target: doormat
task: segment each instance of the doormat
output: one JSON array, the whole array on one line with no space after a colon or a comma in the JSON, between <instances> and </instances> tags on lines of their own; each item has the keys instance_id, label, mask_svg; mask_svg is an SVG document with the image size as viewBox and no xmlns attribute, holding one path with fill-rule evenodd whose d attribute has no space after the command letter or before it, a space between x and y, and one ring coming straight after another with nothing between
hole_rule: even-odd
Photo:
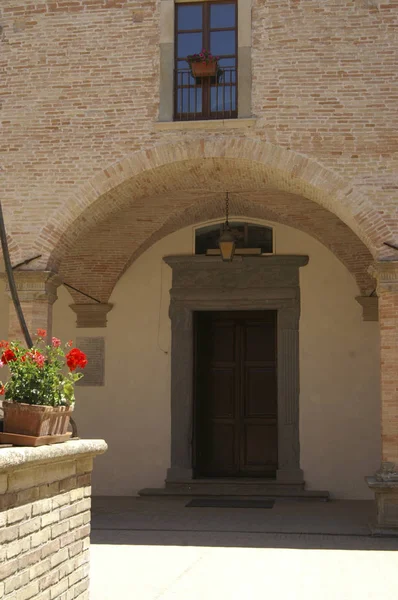
<instances>
[{"instance_id":1,"label":"doormat","mask_svg":"<svg viewBox=\"0 0 398 600\"><path fill-rule=\"evenodd\" d=\"M200 498L191 500L185 507L212 508L250 508L271 509L274 505L274 500L247 499L221 498Z\"/></svg>"}]
</instances>

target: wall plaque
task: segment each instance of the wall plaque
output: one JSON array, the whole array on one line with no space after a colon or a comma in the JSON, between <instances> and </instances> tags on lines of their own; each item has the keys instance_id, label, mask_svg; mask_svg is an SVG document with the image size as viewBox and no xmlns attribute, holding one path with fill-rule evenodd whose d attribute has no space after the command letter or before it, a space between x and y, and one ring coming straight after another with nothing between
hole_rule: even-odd
<instances>
[{"instance_id":1,"label":"wall plaque","mask_svg":"<svg viewBox=\"0 0 398 600\"><path fill-rule=\"evenodd\" d=\"M76 337L76 346L87 355L88 363L84 370L79 370L85 375L82 379L78 381L76 385L81 386L103 386L105 377L105 341L104 337Z\"/></svg>"}]
</instances>

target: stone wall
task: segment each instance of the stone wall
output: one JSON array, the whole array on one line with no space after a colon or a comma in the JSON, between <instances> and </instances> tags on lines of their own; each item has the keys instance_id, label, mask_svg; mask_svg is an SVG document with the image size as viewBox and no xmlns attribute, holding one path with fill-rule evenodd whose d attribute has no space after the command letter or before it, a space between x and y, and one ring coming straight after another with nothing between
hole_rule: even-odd
<instances>
[{"instance_id":1,"label":"stone wall","mask_svg":"<svg viewBox=\"0 0 398 600\"><path fill-rule=\"evenodd\" d=\"M104 441L84 440L37 448L19 448L13 447L0 449L0 595L3 600L69 600L73 599L86 600L89 596L89 550L91 487L91 474L94 456L105 452L107 447Z\"/></svg>"}]
</instances>

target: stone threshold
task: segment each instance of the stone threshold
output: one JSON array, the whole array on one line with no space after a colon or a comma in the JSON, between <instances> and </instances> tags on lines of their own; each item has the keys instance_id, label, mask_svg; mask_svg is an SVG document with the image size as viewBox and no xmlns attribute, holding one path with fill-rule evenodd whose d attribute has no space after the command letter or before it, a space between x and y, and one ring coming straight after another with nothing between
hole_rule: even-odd
<instances>
[{"instance_id":1,"label":"stone threshold","mask_svg":"<svg viewBox=\"0 0 398 600\"><path fill-rule=\"evenodd\" d=\"M331 498L328 491L304 490L304 484L282 483L272 480L256 480L250 479L244 481L231 479L225 480L209 479L207 480L198 479L176 482L166 482L165 488L145 488L139 491L139 495L143 497L157 496L166 497L196 497L213 496L232 497L236 498L241 497L254 497L260 499L274 498L278 497L300 499L316 499L327 501Z\"/></svg>"}]
</instances>

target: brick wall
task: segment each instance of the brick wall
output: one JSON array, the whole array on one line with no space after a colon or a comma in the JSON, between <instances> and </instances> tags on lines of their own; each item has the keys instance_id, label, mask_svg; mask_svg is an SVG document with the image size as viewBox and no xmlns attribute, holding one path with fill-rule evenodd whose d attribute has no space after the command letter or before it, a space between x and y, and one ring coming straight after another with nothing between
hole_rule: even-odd
<instances>
[{"instance_id":1,"label":"brick wall","mask_svg":"<svg viewBox=\"0 0 398 600\"><path fill-rule=\"evenodd\" d=\"M105 299L133 252L161 229L171 215L177 219L202 198L210 203L209 185L221 191L242 181L261 188L284 190L284 204L299 205L298 194L314 201L315 207L307 214L308 228L317 238L324 230L330 248L341 246L341 240L332 238L335 228L317 213L317 203L332 211L360 237L364 244L362 253L343 240L348 252L369 263L366 247L378 258L391 252L382 245L384 240L395 241L397 222L395 207L398 200L397 147L398 54L396 45L397 3L361 0L252 0L253 115L258 119L250 129L226 129L221 122L209 129L159 130L156 126L159 107L159 0L73 0L24 3L19 0L2 0L0 10L0 67L4 75L0 81L0 97L2 197L15 260L41 253L43 257L30 266L43 269L60 243L60 259L52 263L58 270L61 260L87 264L85 291L116 259L119 265L96 294ZM199 165L186 163L183 171L171 163L181 144L202 146L202 158L228 156L231 148L239 149L254 164L259 155L244 145L247 140L273 145L276 155L290 151L290 157L281 162L279 175L271 166L236 179L236 164L213 164L204 186L202 177L192 188L190 176ZM114 187L106 204L120 213L119 218L130 208L128 237L136 243L120 249L117 222L113 228L113 238L107 241L108 253L100 253L96 242L107 222L104 210L92 210L106 188L103 181ZM137 169L122 175L130 158L137 154L136 164L147 166L132 193L116 186L137 175ZM165 170L156 168L159 145L169 145L170 163ZM78 238L71 236L68 228L77 222L85 226ZM82 250L78 256L65 253L72 242ZM197 218L207 219L206 203ZM307 180L299 159L307 161ZM87 231L94 226L98 228L88 241ZM275 220L286 218L275 211ZM213 155L211 146L221 146ZM331 182L330 173L341 183ZM167 201L159 208L160 199Z\"/></svg>"},{"instance_id":2,"label":"brick wall","mask_svg":"<svg viewBox=\"0 0 398 600\"><path fill-rule=\"evenodd\" d=\"M106 443L99 441L74 441L59 445L39 448L12 448L0 449L0 549L0 597L6 600L67 600L88 598L89 548L91 489L91 474L94 456L105 451Z\"/></svg>"}]
</instances>

